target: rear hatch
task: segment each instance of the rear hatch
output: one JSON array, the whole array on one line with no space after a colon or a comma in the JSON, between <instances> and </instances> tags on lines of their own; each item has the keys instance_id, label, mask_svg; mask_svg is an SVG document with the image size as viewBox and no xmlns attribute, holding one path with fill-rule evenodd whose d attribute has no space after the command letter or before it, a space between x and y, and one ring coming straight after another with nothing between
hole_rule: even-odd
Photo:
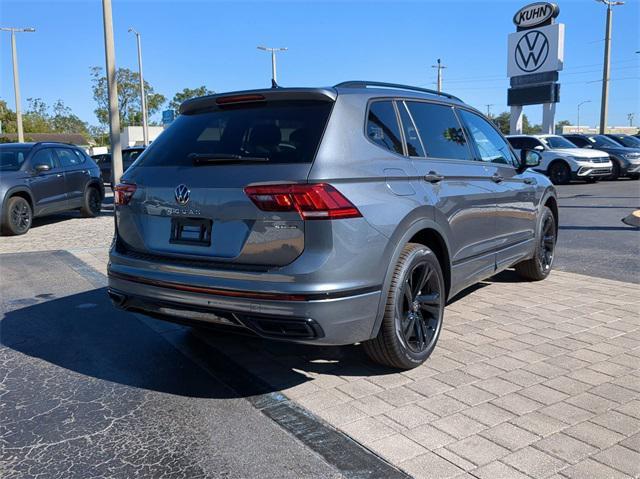
<instances>
[{"instance_id":1,"label":"rear hatch","mask_svg":"<svg viewBox=\"0 0 640 479\"><path fill-rule=\"evenodd\" d=\"M264 211L257 207L244 190L248 185L305 183L319 145L335 99L335 92L328 90L283 90L206 97L183 103L181 114L163 134L152 143L123 177L123 182L134 186L127 186L117 208L119 236L127 248L135 252L177 259L194 259L237 264L275 266L289 264L302 253L304 246L304 223L297 211Z\"/></svg>"}]
</instances>

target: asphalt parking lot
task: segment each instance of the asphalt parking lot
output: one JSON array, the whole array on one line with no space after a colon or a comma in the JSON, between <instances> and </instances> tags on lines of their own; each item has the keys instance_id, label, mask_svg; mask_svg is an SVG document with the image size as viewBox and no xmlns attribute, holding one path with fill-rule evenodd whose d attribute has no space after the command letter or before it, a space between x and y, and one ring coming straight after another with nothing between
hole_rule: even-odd
<instances>
[{"instance_id":1,"label":"asphalt parking lot","mask_svg":"<svg viewBox=\"0 0 640 479\"><path fill-rule=\"evenodd\" d=\"M561 219L556 271L543 283L523 283L507 272L460 294L447 308L444 331L435 353L424 366L402 374L370 365L358 346L339 348L304 347L227 334L197 331L113 310L104 292L107 250L113 225L109 200L100 218L84 220L72 213L38 221L25 237L0 238L2 319L0 323L0 470L2 477L165 477L348 477L603 478L640 477L640 289L638 285L640 232L621 223L619 219L638 207L640 182L623 181L560 187Z\"/></svg>"}]
</instances>

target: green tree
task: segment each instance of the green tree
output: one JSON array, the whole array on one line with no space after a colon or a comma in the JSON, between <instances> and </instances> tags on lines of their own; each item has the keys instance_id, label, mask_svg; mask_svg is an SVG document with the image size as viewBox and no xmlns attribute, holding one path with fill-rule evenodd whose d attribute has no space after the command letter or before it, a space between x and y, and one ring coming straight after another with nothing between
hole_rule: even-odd
<instances>
[{"instance_id":1,"label":"green tree","mask_svg":"<svg viewBox=\"0 0 640 479\"><path fill-rule=\"evenodd\" d=\"M498 115L492 118L492 120L502 133L506 135L510 133L510 112L503 112ZM523 134L533 134L540 133L542 129L540 125L531 125L527 116L523 113Z\"/></svg>"},{"instance_id":2,"label":"green tree","mask_svg":"<svg viewBox=\"0 0 640 479\"><path fill-rule=\"evenodd\" d=\"M203 85L193 89L189 88L184 88L181 92L177 92L169 104L169 108L178 111L181 103L189 99L201 96L210 95L216 93Z\"/></svg>"},{"instance_id":3,"label":"green tree","mask_svg":"<svg viewBox=\"0 0 640 479\"><path fill-rule=\"evenodd\" d=\"M53 131L51 124L51 120L46 103L40 98L27 98L28 107L22 117L23 121L23 129L25 133L49 133Z\"/></svg>"},{"instance_id":4,"label":"green tree","mask_svg":"<svg viewBox=\"0 0 640 479\"><path fill-rule=\"evenodd\" d=\"M118 93L118 103L121 127L142 124L142 119L139 84L139 74L126 68L119 68L116 73L116 78ZM100 124L108 126L108 97L107 80L101 67L92 67L91 72L93 97L97 104L97 108L94 111ZM166 100L165 96L155 92L152 86L144 80L148 114L150 116L158 112Z\"/></svg>"},{"instance_id":5,"label":"green tree","mask_svg":"<svg viewBox=\"0 0 640 479\"><path fill-rule=\"evenodd\" d=\"M16 115L14 111L9 108L5 100L0 100L0 120L2 129L2 133L16 133L17 129L16 122Z\"/></svg>"},{"instance_id":6,"label":"green tree","mask_svg":"<svg viewBox=\"0 0 640 479\"><path fill-rule=\"evenodd\" d=\"M562 120L558 122L557 122L555 127L556 131L556 134L562 134L563 127L566 126L570 126L573 124L568 120Z\"/></svg>"}]
</instances>

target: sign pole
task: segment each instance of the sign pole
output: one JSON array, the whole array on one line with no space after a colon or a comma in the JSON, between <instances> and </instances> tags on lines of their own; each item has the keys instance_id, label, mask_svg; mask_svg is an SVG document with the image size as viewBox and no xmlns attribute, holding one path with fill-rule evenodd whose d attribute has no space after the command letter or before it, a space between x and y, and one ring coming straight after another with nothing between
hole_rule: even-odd
<instances>
[{"instance_id":1,"label":"sign pole","mask_svg":"<svg viewBox=\"0 0 640 479\"><path fill-rule=\"evenodd\" d=\"M542 106L543 112L542 133L549 134L554 134L556 103L544 103Z\"/></svg>"},{"instance_id":2,"label":"sign pole","mask_svg":"<svg viewBox=\"0 0 640 479\"><path fill-rule=\"evenodd\" d=\"M510 107L511 111L510 112L510 134L522 134L523 130L523 107L520 105L515 105Z\"/></svg>"}]
</instances>

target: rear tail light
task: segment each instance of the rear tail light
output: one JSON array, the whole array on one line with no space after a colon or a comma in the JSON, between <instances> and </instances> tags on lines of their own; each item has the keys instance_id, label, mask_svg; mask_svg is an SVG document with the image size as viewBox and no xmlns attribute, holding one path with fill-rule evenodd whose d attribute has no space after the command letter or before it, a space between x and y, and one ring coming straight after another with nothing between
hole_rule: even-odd
<instances>
[{"instance_id":1,"label":"rear tail light","mask_svg":"<svg viewBox=\"0 0 640 479\"><path fill-rule=\"evenodd\" d=\"M135 184L127 183L120 183L115 186L114 191L114 201L115 205L127 205L136 191L137 187Z\"/></svg>"},{"instance_id":2,"label":"rear tail light","mask_svg":"<svg viewBox=\"0 0 640 479\"><path fill-rule=\"evenodd\" d=\"M250 186L245 188L245 192L257 207L264 211L273 211L290 212L297 211L304 220L357 218L362 216L358 209L334 187L328 184L321 183L319 184L290 184L259 186Z\"/></svg>"}]
</instances>

